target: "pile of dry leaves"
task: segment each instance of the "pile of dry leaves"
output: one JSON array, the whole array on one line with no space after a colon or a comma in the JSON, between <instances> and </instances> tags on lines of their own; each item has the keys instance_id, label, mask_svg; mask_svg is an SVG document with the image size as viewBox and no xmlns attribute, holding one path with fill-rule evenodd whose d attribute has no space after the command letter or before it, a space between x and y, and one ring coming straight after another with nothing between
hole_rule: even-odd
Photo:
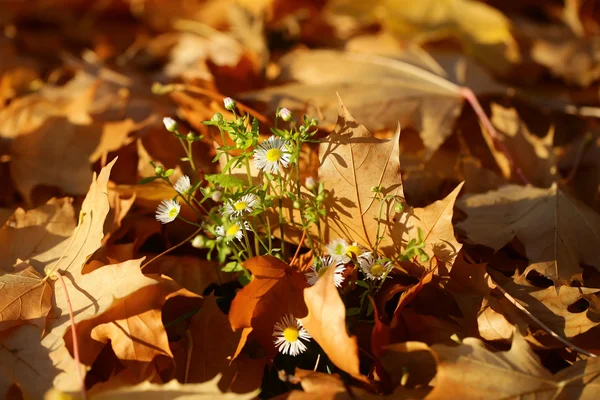
<instances>
[{"instance_id":1,"label":"pile of dry leaves","mask_svg":"<svg viewBox=\"0 0 600 400\"><path fill-rule=\"evenodd\" d=\"M131 396L154 398L406 399L487 398L594 399L600 396L600 167L598 13L593 1L516 2L463 0L341 0L51 1L4 2L0 7L0 392L6 399L76 398L119 399Z\"/></svg>"}]
</instances>

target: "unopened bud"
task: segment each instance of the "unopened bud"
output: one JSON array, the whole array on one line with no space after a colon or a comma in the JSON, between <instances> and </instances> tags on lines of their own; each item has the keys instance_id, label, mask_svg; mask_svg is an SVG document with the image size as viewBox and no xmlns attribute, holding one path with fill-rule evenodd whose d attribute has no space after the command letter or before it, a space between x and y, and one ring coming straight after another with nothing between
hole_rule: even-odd
<instances>
[{"instance_id":1,"label":"unopened bud","mask_svg":"<svg viewBox=\"0 0 600 400\"><path fill-rule=\"evenodd\" d=\"M156 175L161 176L164 174L164 169L161 165L155 167L155 173Z\"/></svg>"},{"instance_id":2,"label":"unopened bud","mask_svg":"<svg viewBox=\"0 0 600 400\"><path fill-rule=\"evenodd\" d=\"M177 122L173 119L169 117L165 117L164 119L163 117L163 123L167 131L172 132L173 132L177 131L178 127Z\"/></svg>"},{"instance_id":3,"label":"unopened bud","mask_svg":"<svg viewBox=\"0 0 600 400\"><path fill-rule=\"evenodd\" d=\"M199 249L204 248L206 244L206 238L202 235L198 235L194 237L191 243L192 246Z\"/></svg>"},{"instance_id":4,"label":"unopened bud","mask_svg":"<svg viewBox=\"0 0 600 400\"><path fill-rule=\"evenodd\" d=\"M301 207L301 205L299 201L294 201L293 203L293 207L296 209L300 209Z\"/></svg>"},{"instance_id":5,"label":"unopened bud","mask_svg":"<svg viewBox=\"0 0 600 400\"><path fill-rule=\"evenodd\" d=\"M236 107L236 101L229 97L227 97L223 99L225 109L229 110L230 111L234 110Z\"/></svg>"},{"instance_id":6,"label":"unopened bud","mask_svg":"<svg viewBox=\"0 0 600 400\"><path fill-rule=\"evenodd\" d=\"M310 122L310 125L313 126L317 126L318 124L318 120L316 118L312 118Z\"/></svg>"},{"instance_id":7,"label":"unopened bud","mask_svg":"<svg viewBox=\"0 0 600 400\"><path fill-rule=\"evenodd\" d=\"M293 118L292 112L288 109L284 107L279 110L279 117L283 120L287 122L291 121Z\"/></svg>"},{"instance_id":8,"label":"unopened bud","mask_svg":"<svg viewBox=\"0 0 600 400\"><path fill-rule=\"evenodd\" d=\"M398 202L395 206L394 209L396 213L402 213L404 210L404 205L402 203Z\"/></svg>"},{"instance_id":9,"label":"unopened bud","mask_svg":"<svg viewBox=\"0 0 600 400\"><path fill-rule=\"evenodd\" d=\"M218 123L222 122L223 120L224 119L222 114L220 113L215 113L211 119L213 122Z\"/></svg>"},{"instance_id":10,"label":"unopened bud","mask_svg":"<svg viewBox=\"0 0 600 400\"><path fill-rule=\"evenodd\" d=\"M305 183L306 188L311 191L315 190L317 186L317 182L316 181L312 176L310 176L306 178Z\"/></svg>"},{"instance_id":11,"label":"unopened bud","mask_svg":"<svg viewBox=\"0 0 600 400\"><path fill-rule=\"evenodd\" d=\"M194 134L191 132L189 132L186 137L188 141L193 142L195 138Z\"/></svg>"},{"instance_id":12,"label":"unopened bud","mask_svg":"<svg viewBox=\"0 0 600 400\"><path fill-rule=\"evenodd\" d=\"M216 202L220 202L222 199L223 195L221 191L217 190L215 190L211 195L211 199Z\"/></svg>"}]
</instances>

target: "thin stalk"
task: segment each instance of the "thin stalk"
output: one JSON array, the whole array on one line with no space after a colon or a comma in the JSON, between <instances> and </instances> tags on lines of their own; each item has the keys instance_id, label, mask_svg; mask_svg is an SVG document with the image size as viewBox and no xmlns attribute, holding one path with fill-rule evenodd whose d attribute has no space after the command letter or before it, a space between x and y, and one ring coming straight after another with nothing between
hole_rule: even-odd
<instances>
[{"instance_id":1,"label":"thin stalk","mask_svg":"<svg viewBox=\"0 0 600 400\"><path fill-rule=\"evenodd\" d=\"M68 306L69 312L69 316L71 324L71 330L73 343L73 347L74 357L76 364L77 375L81 385L81 393L84 400L86 399L86 393L84 377L82 376L80 359L79 352L78 340L76 331L76 327L73 309L69 294L62 274L58 270L54 272L60 281L64 291Z\"/></svg>"},{"instance_id":2,"label":"thin stalk","mask_svg":"<svg viewBox=\"0 0 600 400\"><path fill-rule=\"evenodd\" d=\"M202 229L201 227L195 231L188 237L176 245L168 249L157 255L151 259L143 265L142 265L140 269L142 270L148 265L160 257L176 249L194 238Z\"/></svg>"},{"instance_id":3,"label":"thin stalk","mask_svg":"<svg viewBox=\"0 0 600 400\"><path fill-rule=\"evenodd\" d=\"M280 188L280 192L278 200L279 206L279 223L282 248L282 252L284 260L286 257L285 245L284 238L284 229L283 224L284 226L283 213L283 181L282 176L280 172L278 172L279 182Z\"/></svg>"}]
</instances>

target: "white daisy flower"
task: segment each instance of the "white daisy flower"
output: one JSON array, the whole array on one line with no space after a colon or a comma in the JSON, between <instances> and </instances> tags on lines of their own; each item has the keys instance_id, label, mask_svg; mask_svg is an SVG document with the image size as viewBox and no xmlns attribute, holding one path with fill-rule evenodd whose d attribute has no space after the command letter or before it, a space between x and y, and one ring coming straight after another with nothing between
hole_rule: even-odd
<instances>
[{"instance_id":1,"label":"white daisy flower","mask_svg":"<svg viewBox=\"0 0 600 400\"><path fill-rule=\"evenodd\" d=\"M250 228L247 222L242 223L238 221L233 221L228 227L222 226L216 227L215 231L219 240L225 240L225 242L229 242L234 239L241 241L243 239L244 229L249 232Z\"/></svg>"},{"instance_id":2,"label":"white daisy flower","mask_svg":"<svg viewBox=\"0 0 600 400\"><path fill-rule=\"evenodd\" d=\"M349 263L352 259L357 258L364 253L364 249L355 242L351 244L342 239L337 239L330 242L326 247L329 255L333 257L342 263Z\"/></svg>"},{"instance_id":3,"label":"white daisy flower","mask_svg":"<svg viewBox=\"0 0 600 400\"><path fill-rule=\"evenodd\" d=\"M258 145L254 152L254 158L255 164L258 169L264 170L270 173L281 172L283 168L287 168L289 164L291 156L288 150L290 143L276 136L271 136L269 139Z\"/></svg>"},{"instance_id":4,"label":"white daisy flower","mask_svg":"<svg viewBox=\"0 0 600 400\"><path fill-rule=\"evenodd\" d=\"M181 205L175 200L163 200L159 205L156 211L156 219L164 224L169 223L176 219L180 211Z\"/></svg>"},{"instance_id":5,"label":"white daisy flower","mask_svg":"<svg viewBox=\"0 0 600 400\"><path fill-rule=\"evenodd\" d=\"M302 341L310 341L311 337L303 326L300 321L296 319L290 314L288 314L275 324L272 336L277 337L274 341L275 345L281 353L296 356L306 351L307 347Z\"/></svg>"},{"instance_id":6,"label":"white daisy flower","mask_svg":"<svg viewBox=\"0 0 600 400\"><path fill-rule=\"evenodd\" d=\"M181 194L188 194L192 187L190 179L186 174L179 179L177 181L174 186L175 191L176 191Z\"/></svg>"},{"instance_id":7,"label":"white daisy flower","mask_svg":"<svg viewBox=\"0 0 600 400\"><path fill-rule=\"evenodd\" d=\"M391 262L385 262L380 258L375 259L371 252L366 252L361 255L358 259L359 265L362 271L367 278L373 280L380 280L390 272L393 266Z\"/></svg>"},{"instance_id":8,"label":"white daisy flower","mask_svg":"<svg viewBox=\"0 0 600 400\"><path fill-rule=\"evenodd\" d=\"M321 266L319 268L319 260L317 259L314 261L309 270L306 274L306 279L310 286L315 285L318 280L330 267L334 266L335 268L333 276L335 286L339 288L344 280L343 274L345 270L345 265L338 263L336 263L336 259L330 256L320 257L320 262Z\"/></svg>"},{"instance_id":9,"label":"white daisy flower","mask_svg":"<svg viewBox=\"0 0 600 400\"><path fill-rule=\"evenodd\" d=\"M250 213L257 206L259 202L259 197L253 194L249 193L234 202L229 202L225 208L224 215L228 217L241 217L245 213Z\"/></svg>"}]
</instances>

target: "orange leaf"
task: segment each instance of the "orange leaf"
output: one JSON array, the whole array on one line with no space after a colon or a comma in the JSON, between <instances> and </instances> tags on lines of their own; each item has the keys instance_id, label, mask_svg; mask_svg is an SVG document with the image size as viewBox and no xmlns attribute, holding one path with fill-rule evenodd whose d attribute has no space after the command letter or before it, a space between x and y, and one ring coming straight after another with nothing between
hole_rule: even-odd
<instances>
[{"instance_id":1,"label":"orange leaf","mask_svg":"<svg viewBox=\"0 0 600 400\"><path fill-rule=\"evenodd\" d=\"M338 367L361 381L368 382L367 378L360 373L357 340L355 336L348 336L345 319L346 309L333 280L334 269L330 268L317 282L314 286L304 290L304 296L308 311L308 315L300 321L312 337L323 349L333 363Z\"/></svg>"},{"instance_id":2,"label":"orange leaf","mask_svg":"<svg viewBox=\"0 0 600 400\"><path fill-rule=\"evenodd\" d=\"M271 256L259 256L247 260L244 265L253 275L252 281L238 292L231 305L229 316L229 320L233 329L248 328L253 328L252 336L262 345L269 355L275 356L276 352L273 342L272 334L275 323L287 314L291 314L298 318L306 315L307 311L303 299L303 290L307 285L304 276L279 259Z\"/></svg>"}]
</instances>

